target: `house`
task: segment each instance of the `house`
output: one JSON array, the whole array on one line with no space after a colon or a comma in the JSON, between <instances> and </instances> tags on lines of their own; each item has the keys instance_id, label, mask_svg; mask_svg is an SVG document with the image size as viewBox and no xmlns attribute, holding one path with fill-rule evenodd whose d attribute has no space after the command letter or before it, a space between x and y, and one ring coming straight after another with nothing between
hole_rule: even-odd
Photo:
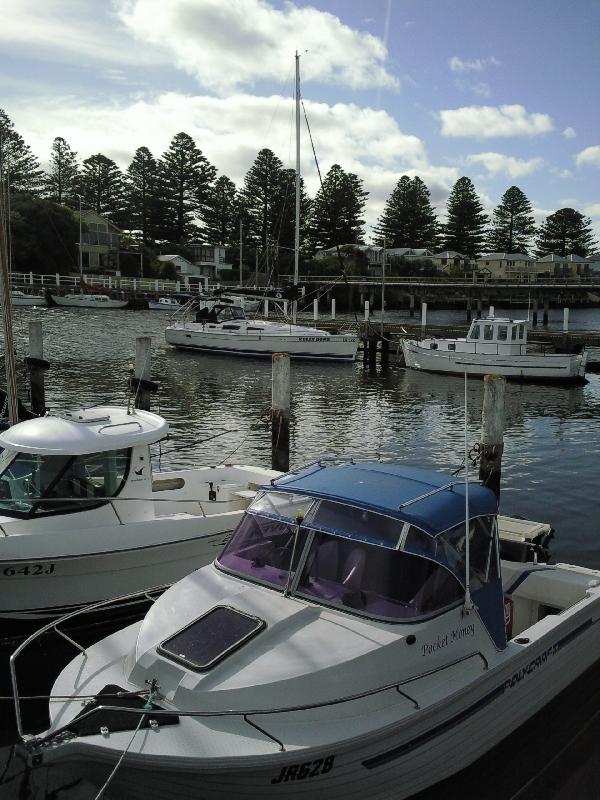
<instances>
[{"instance_id":1,"label":"house","mask_svg":"<svg viewBox=\"0 0 600 800\"><path fill-rule=\"evenodd\" d=\"M489 253L483 255L476 259L477 270L484 269L489 272L489 277L494 280L512 280L518 282L527 282L536 280L537 274L536 262L528 255L521 253Z\"/></svg>"},{"instance_id":2,"label":"house","mask_svg":"<svg viewBox=\"0 0 600 800\"><path fill-rule=\"evenodd\" d=\"M345 257L349 254L363 254L365 258L368 267L375 266L381 267L383 248L378 246L358 244L346 244L338 246L340 251ZM316 251L314 258L320 260L337 256L338 247L334 246L329 248Z\"/></svg>"},{"instance_id":3,"label":"house","mask_svg":"<svg viewBox=\"0 0 600 800\"><path fill-rule=\"evenodd\" d=\"M454 268L464 271L466 271L469 267L470 262L469 257L456 251L443 251L439 253L435 253L432 258L434 265L442 272L447 274Z\"/></svg>"},{"instance_id":4,"label":"house","mask_svg":"<svg viewBox=\"0 0 600 800\"><path fill-rule=\"evenodd\" d=\"M92 210L82 210L81 215L82 224L81 243L81 256L83 271L88 272L99 271L104 272L119 269L119 258L121 230L105 217Z\"/></svg>"},{"instance_id":5,"label":"house","mask_svg":"<svg viewBox=\"0 0 600 800\"><path fill-rule=\"evenodd\" d=\"M232 269L232 263L226 263L226 254L225 247L220 245L211 245L195 241L187 243L186 247L191 253L191 265L195 271L185 273L194 276L206 276L212 279L219 279L219 271Z\"/></svg>"},{"instance_id":6,"label":"house","mask_svg":"<svg viewBox=\"0 0 600 800\"><path fill-rule=\"evenodd\" d=\"M190 278L194 278L205 290L208 285L208 277L197 274L197 267L193 264L185 257L177 254L167 254L163 255L159 255L157 259L161 265L173 264L178 279L182 279L188 286Z\"/></svg>"},{"instance_id":7,"label":"house","mask_svg":"<svg viewBox=\"0 0 600 800\"><path fill-rule=\"evenodd\" d=\"M543 268L543 272L550 277L567 279L580 279L583 277L588 277L593 264L593 260L574 254L570 254L566 256L562 256L551 253L537 259L536 264Z\"/></svg>"}]
</instances>

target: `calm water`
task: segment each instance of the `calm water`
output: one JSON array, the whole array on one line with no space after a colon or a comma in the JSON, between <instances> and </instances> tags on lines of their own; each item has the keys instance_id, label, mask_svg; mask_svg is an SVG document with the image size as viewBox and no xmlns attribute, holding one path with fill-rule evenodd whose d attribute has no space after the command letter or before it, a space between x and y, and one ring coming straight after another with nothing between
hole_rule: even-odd
<instances>
[{"instance_id":1,"label":"calm water","mask_svg":"<svg viewBox=\"0 0 600 800\"><path fill-rule=\"evenodd\" d=\"M63 309L18 309L14 342L22 362L27 350L28 319L43 319L46 357L52 365L47 375L47 405L54 407L88 405L105 401L126 403L128 368L134 357L136 335L153 336L152 377L161 384L155 405L171 424L171 438L154 451L162 467L210 464L225 460L270 465L270 433L261 418L270 404L270 362L181 353L165 346L163 332L169 315L160 312L90 311ZM360 362L351 365L292 364L291 465L303 464L325 453L370 457L380 453L416 465L450 471L461 465L463 446L463 381L459 378L419 374L392 365L387 371L371 371ZM600 455L600 375L590 375L588 385L577 387L508 384L501 512L552 523L557 532L552 551L555 559L600 568L600 539L597 521L598 462ZM518 780L502 783L481 769L460 792L463 797L475 796L472 781L489 783L481 797L540 797L557 797L599 798L594 746L600 727L586 711L585 723L576 716L569 722L561 705L561 735L549 736L547 719L535 736L544 738L541 759L520 763ZM470 380L468 388L469 442L478 442L483 383ZM600 329L600 310L571 310L571 329ZM588 703L590 684L588 680L567 705L574 713ZM428 318L431 323L464 321L462 312L432 311ZM551 310L550 327L562 327L562 309ZM44 670L31 679L32 686L48 683ZM394 319L409 321L408 313L394 312ZM600 696L600 676L594 675L596 696ZM12 796L0 785L0 800ZM562 774L562 781L547 779L554 772ZM75 792L61 792L60 797L75 799ZM532 781L523 794L515 794L524 783ZM57 662L72 654L56 653Z\"/></svg>"}]
</instances>

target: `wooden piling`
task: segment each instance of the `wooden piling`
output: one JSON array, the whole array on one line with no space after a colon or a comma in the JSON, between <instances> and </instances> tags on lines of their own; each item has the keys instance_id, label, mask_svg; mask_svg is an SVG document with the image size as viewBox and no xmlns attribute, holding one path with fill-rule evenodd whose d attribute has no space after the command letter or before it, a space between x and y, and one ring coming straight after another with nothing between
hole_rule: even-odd
<instances>
[{"instance_id":1,"label":"wooden piling","mask_svg":"<svg viewBox=\"0 0 600 800\"><path fill-rule=\"evenodd\" d=\"M274 353L272 359L272 469L287 472L289 468L289 426L290 404L290 358L288 353Z\"/></svg>"},{"instance_id":2,"label":"wooden piling","mask_svg":"<svg viewBox=\"0 0 600 800\"><path fill-rule=\"evenodd\" d=\"M331 298L331 319L335 321L336 315L336 302L335 298Z\"/></svg>"},{"instance_id":3,"label":"wooden piling","mask_svg":"<svg viewBox=\"0 0 600 800\"><path fill-rule=\"evenodd\" d=\"M31 403L31 408L34 414L41 416L45 414L46 410L45 401L45 385L44 374L51 364L43 358L43 333L41 321L33 320L29 322L29 355L26 359L26 363L29 371Z\"/></svg>"},{"instance_id":4,"label":"wooden piling","mask_svg":"<svg viewBox=\"0 0 600 800\"><path fill-rule=\"evenodd\" d=\"M135 399L134 404L136 408L144 410L150 410L150 401L152 389L151 374L151 336L136 337L135 364L135 372L134 385Z\"/></svg>"},{"instance_id":5,"label":"wooden piling","mask_svg":"<svg viewBox=\"0 0 600 800\"><path fill-rule=\"evenodd\" d=\"M549 301L548 297L544 299L543 314L543 325L546 326L548 325L549 302Z\"/></svg>"},{"instance_id":6,"label":"wooden piling","mask_svg":"<svg viewBox=\"0 0 600 800\"><path fill-rule=\"evenodd\" d=\"M500 500L501 465L503 452L503 435L505 423L505 397L506 377L499 375L489 374L484 376L484 391L482 413L479 477L483 484L492 490Z\"/></svg>"},{"instance_id":7,"label":"wooden piling","mask_svg":"<svg viewBox=\"0 0 600 800\"><path fill-rule=\"evenodd\" d=\"M472 319L472 300L470 295L468 295L466 301L466 319L467 323L470 323Z\"/></svg>"},{"instance_id":8,"label":"wooden piling","mask_svg":"<svg viewBox=\"0 0 600 800\"><path fill-rule=\"evenodd\" d=\"M538 305L539 307L538 298L534 296L533 303L532 324L533 326L537 326L538 320Z\"/></svg>"},{"instance_id":9,"label":"wooden piling","mask_svg":"<svg viewBox=\"0 0 600 800\"><path fill-rule=\"evenodd\" d=\"M415 297L412 293L409 297L409 303L410 317L414 317L415 309Z\"/></svg>"},{"instance_id":10,"label":"wooden piling","mask_svg":"<svg viewBox=\"0 0 600 800\"><path fill-rule=\"evenodd\" d=\"M422 301L421 306L421 328L425 328L427 324L427 303Z\"/></svg>"},{"instance_id":11,"label":"wooden piling","mask_svg":"<svg viewBox=\"0 0 600 800\"><path fill-rule=\"evenodd\" d=\"M314 298L316 299L313 299L313 320L316 321L318 320L319 316L318 302L318 298Z\"/></svg>"}]
</instances>

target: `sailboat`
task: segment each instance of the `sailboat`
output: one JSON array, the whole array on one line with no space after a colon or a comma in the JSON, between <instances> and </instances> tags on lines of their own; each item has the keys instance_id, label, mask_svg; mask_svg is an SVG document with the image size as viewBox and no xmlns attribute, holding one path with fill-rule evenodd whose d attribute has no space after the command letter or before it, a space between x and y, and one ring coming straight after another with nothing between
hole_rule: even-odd
<instances>
[{"instance_id":1,"label":"sailboat","mask_svg":"<svg viewBox=\"0 0 600 800\"><path fill-rule=\"evenodd\" d=\"M355 358L358 345L358 337L354 334L333 334L327 331L297 324L297 289L299 276L300 228L300 86L299 55L296 54L296 75L295 92L296 114L296 175L294 264L294 294L291 324L247 317L243 307L219 302L215 304L210 315L203 319L192 321L182 320L168 326L165 331L166 342L178 348L238 356L270 357L274 352L286 352L294 359L353 362Z\"/></svg>"}]
</instances>

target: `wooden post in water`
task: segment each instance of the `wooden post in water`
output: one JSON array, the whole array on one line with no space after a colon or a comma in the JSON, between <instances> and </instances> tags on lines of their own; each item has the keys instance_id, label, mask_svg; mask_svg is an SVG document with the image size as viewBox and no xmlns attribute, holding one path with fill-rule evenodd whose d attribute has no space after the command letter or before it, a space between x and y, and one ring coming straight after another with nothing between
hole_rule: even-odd
<instances>
[{"instance_id":1,"label":"wooden post in water","mask_svg":"<svg viewBox=\"0 0 600 800\"><path fill-rule=\"evenodd\" d=\"M318 297L313 300L313 320L317 321L319 317L318 301Z\"/></svg>"},{"instance_id":2,"label":"wooden post in water","mask_svg":"<svg viewBox=\"0 0 600 800\"><path fill-rule=\"evenodd\" d=\"M548 325L549 299L547 298L546 298L544 299L543 316L543 325L546 326Z\"/></svg>"},{"instance_id":3,"label":"wooden post in water","mask_svg":"<svg viewBox=\"0 0 600 800\"><path fill-rule=\"evenodd\" d=\"M409 297L409 302L410 318L414 317L415 309L415 297L412 293Z\"/></svg>"},{"instance_id":4,"label":"wooden post in water","mask_svg":"<svg viewBox=\"0 0 600 800\"><path fill-rule=\"evenodd\" d=\"M271 419L272 429L272 469L287 472L289 468L289 426L290 404L290 356L286 353L274 353L272 357L272 415Z\"/></svg>"},{"instance_id":5,"label":"wooden post in water","mask_svg":"<svg viewBox=\"0 0 600 800\"><path fill-rule=\"evenodd\" d=\"M563 310L563 333L568 333L569 325L569 308L565 307Z\"/></svg>"},{"instance_id":6,"label":"wooden post in water","mask_svg":"<svg viewBox=\"0 0 600 800\"><path fill-rule=\"evenodd\" d=\"M466 320L469 324L470 323L472 319L472 301L470 293L467 297L466 302Z\"/></svg>"},{"instance_id":7,"label":"wooden post in water","mask_svg":"<svg viewBox=\"0 0 600 800\"><path fill-rule=\"evenodd\" d=\"M336 315L336 302L335 298L331 298L331 319L335 321Z\"/></svg>"},{"instance_id":8,"label":"wooden post in water","mask_svg":"<svg viewBox=\"0 0 600 800\"><path fill-rule=\"evenodd\" d=\"M45 403L45 389L44 374L51 364L43 358L43 338L42 321L33 320L29 322L29 356L25 359L29 370L31 402L31 408L34 414L41 416L45 414L46 410Z\"/></svg>"},{"instance_id":9,"label":"wooden post in water","mask_svg":"<svg viewBox=\"0 0 600 800\"><path fill-rule=\"evenodd\" d=\"M370 312L369 300L365 300L364 303L364 320L367 321L369 320Z\"/></svg>"},{"instance_id":10,"label":"wooden post in water","mask_svg":"<svg viewBox=\"0 0 600 800\"><path fill-rule=\"evenodd\" d=\"M426 302L422 302L421 307L421 326L423 330L426 327L427 323L427 304Z\"/></svg>"},{"instance_id":11,"label":"wooden post in water","mask_svg":"<svg viewBox=\"0 0 600 800\"><path fill-rule=\"evenodd\" d=\"M150 410L151 382L151 337L146 336L136 337L135 368L134 395L135 399L134 404L135 408L143 410Z\"/></svg>"},{"instance_id":12,"label":"wooden post in water","mask_svg":"<svg viewBox=\"0 0 600 800\"><path fill-rule=\"evenodd\" d=\"M505 395L506 377L499 375L489 374L484 376L484 394L483 401L480 449L481 457L479 471L479 479L494 492L499 500L500 495L501 466L503 451L503 436L505 421Z\"/></svg>"},{"instance_id":13,"label":"wooden post in water","mask_svg":"<svg viewBox=\"0 0 600 800\"><path fill-rule=\"evenodd\" d=\"M533 326L537 326L538 320L538 308L539 304L537 296L533 298L533 303L532 324Z\"/></svg>"}]
</instances>

